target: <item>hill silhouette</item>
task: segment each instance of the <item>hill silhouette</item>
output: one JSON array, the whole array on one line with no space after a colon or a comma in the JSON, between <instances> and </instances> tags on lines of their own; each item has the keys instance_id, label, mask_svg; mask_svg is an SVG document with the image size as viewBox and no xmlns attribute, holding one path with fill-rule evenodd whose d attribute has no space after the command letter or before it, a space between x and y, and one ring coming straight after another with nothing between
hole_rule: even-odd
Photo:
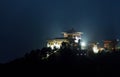
<instances>
[{"instance_id":1,"label":"hill silhouette","mask_svg":"<svg viewBox=\"0 0 120 77\"><path fill-rule=\"evenodd\" d=\"M17 59L5 64L6 65L15 66L18 71L19 67L21 70L21 64L23 68L22 69L28 68L32 68L33 67L37 69L42 70L42 72L54 72L62 70L63 71L74 71L78 70L83 72L88 72L95 73L99 74L99 73L103 74L107 72L116 72L120 70L120 52L118 51L113 52L109 53L103 53L95 54L91 56L86 55L83 51L73 50L74 49L67 48L63 48L62 50L62 48L58 50L58 49L51 50L51 48L45 48L41 49L33 50L29 53L26 53L24 56L24 57ZM84 52L88 52L86 51L84 51ZM51 71L52 70L54 71Z\"/></svg>"}]
</instances>

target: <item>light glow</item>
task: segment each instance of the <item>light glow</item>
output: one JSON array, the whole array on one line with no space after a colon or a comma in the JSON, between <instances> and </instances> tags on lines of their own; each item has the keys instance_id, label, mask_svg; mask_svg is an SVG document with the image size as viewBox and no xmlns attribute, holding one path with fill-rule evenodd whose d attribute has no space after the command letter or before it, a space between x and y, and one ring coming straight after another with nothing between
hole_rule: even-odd
<instances>
[{"instance_id":1,"label":"light glow","mask_svg":"<svg viewBox=\"0 0 120 77\"><path fill-rule=\"evenodd\" d=\"M47 47L49 47L53 50L55 46L57 49L60 49L60 45L59 44L55 44L55 42L53 45L47 44Z\"/></svg>"},{"instance_id":2,"label":"light glow","mask_svg":"<svg viewBox=\"0 0 120 77\"><path fill-rule=\"evenodd\" d=\"M81 42L81 46L86 46L86 43L85 42Z\"/></svg>"},{"instance_id":3,"label":"light glow","mask_svg":"<svg viewBox=\"0 0 120 77\"><path fill-rule=\"evenodd\" d=\"M78 43L80 41L78 40L82 38L79 37L75 37L76 41L75 39L75 43Z\"/></svg>"},{"instance_id":4,"label":"light glow","mask_svg":"<svg viewBox=\"0 0 120 77\"><path fill-rule=\"evenodd\" d=\"M98 53L99 50L97 46L98 45L94 45L93 47L93 51L94 53Z\"/></svg>"},{"instance_id":5,"label":"light glow","mask_svg":"<svg viewBox=\"0 0 120 77\"><path fill-rule=\"evenodd\" d=\"M87 46L85 42L81 42L80 45L81 43L81 49L84 50L85 50Z\"/></svg>"}]
</instances>

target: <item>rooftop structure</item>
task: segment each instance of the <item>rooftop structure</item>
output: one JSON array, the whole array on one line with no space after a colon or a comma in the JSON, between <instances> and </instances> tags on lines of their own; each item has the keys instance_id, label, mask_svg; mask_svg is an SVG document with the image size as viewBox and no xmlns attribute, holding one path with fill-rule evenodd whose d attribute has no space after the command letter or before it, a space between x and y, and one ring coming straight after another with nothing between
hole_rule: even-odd
<instances>
[{"instance_id":1,"label":"rooftop structure","mask_svg":"<svg viewBox=\"0 0 120 77\"><path fill-rule=\"evenodd\" d=\"M62 32L63 36L66 37L73 37L71 38L78 37L82 37L80 36L84 33L80 32L75 31L73 28L65 32Z\"/></svg>"},{"instance_id":2,"label":"rooftop structure","mask_svg":"<svg viewBox=\"0 0 120 77\"><path fill-rule=\"evenodd\" d=\"M104 43L104 48L107 50L111 51L115 51L116 49L116 47L119 41L117 40L105 40Z\"/></svg>"},{"instance_id":3,"label":"rooftop structure","mask_svg":"<svg viewBox=\"0 0 120 77\"><path fill-rule=\"evenodd\" d=\"M80 39L81 41L81 35L84 33L80 32L75 31L73 28L65 32L62 32L63 36L64 37L59 38L55 38L53 39L47 40L47 47L49 47L53 49L56 48L60 49L60 47L61 47L63 42L70 43L68 44L74 43L78 43L79 41ZM71 43L71 41L72 41L72 42Z\"/></svg>"}]
</instances>

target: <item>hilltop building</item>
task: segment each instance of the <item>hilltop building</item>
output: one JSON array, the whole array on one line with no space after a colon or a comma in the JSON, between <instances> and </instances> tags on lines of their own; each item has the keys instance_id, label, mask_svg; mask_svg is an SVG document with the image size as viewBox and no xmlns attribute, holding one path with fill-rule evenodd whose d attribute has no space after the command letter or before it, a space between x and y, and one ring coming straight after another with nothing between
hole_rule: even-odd
<instances>
[{"instance_id":1,"label":"hilltop building","mask_svg":"<svg viewBox=\"0 0 120 77\"><path fill-rule=\"evenodd\" d=\"M104 43L104 48L109 51L115 51L119 48L117 46L119 41L119 40L105 40Z\"/></svg>"},{"instance_id":2,"label":"hilltop building","mask_svg":"<svg viewBox=\"0 0 120 77\"><path fill-rule=\"evenodd\" d=\"M81 38L81 36L83 33L82 32L78 32L73 29L71 29L65 32L62 32L63 36L63 37L51 39L49 40L47 40L47 47L50 47L52 49L56 48L59 49L61 48L63 42L67 43L68 45L72 47L79 46Z\"/></svg>"}]
</instances>

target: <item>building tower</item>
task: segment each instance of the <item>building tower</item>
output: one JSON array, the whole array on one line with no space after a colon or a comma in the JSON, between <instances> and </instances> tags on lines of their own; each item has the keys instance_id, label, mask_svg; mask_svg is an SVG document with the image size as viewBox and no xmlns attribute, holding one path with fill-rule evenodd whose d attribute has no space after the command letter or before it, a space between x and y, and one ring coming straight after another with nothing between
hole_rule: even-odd
<instances>
[{"instance_id":1,"label":"building tower","mask_svg":"<svg viewBox=\"0 0 120 77\"><path fill-rule=\"evenodd\" d=\"M63 42L65 42L72 46L77 45L78 45L78 44L81 39L81 35L84 33L80 32L75 31L73 28L65 32L62 32L63 36L63 37L51 39L52 40L47 40L47 47L52 47L50 48L54 49L54 47L58 48L59 50Z\"/></svg>"}]
</instances>

